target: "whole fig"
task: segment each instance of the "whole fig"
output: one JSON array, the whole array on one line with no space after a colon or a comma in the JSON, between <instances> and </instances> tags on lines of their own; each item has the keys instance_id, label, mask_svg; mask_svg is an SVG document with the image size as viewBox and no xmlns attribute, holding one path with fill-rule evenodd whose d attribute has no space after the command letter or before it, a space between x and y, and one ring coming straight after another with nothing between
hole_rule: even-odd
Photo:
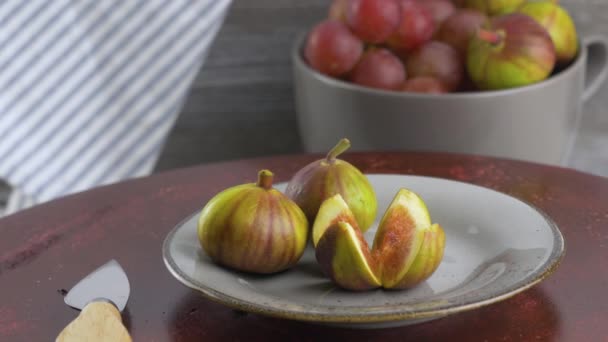
<instances>
[{"instance_id":1,"label":"whole fig","mask_svg":"<svg viewBox=\"0 0 608 342\"><path fill-rule=\"evenodd\" d=\"M302 255L306 246L309 228L306 217L300 208L286 196L272 187L273 174L267 170L259 171L257 183L245 184L229 188L219 193L206 204L201 213L198 222L198 238L203 249L214 262L237 270L264 274L278 272L294 266Z\"/></svg>"},{"instance_id":2,"label":"whole fig","mask_svg":"<svg viewBox=\"0 0 608 342\"><path fill-rule=\"evenodd\" d=\"M534 19L547 30L555 46L558 63L564 64L570 62L576 55L578 51L578 39L575 25L571 17L564 8L557 4L548 2L530 2L523 5L519 10L519 12L530 16Z\"/></svg>"},{"instance_id":3,"label":"whole fig","mask_svg":"<svg viewBox=\"0 0 608 342\"><path fill-rule=\"evenodd\" d=\"M490 22L477 32L469 44L467 60L467 70L472 81L480 90L494 90L510 88L528 85L545 79L551 74L556 62L556 56L554 46L547 31L531 17L521 14L511 14L493 18Z\"/></svg>"},{"instance_id":4,"label":"whole fig","mask_svg":"<svg viewBox=\"0 0 608 342\"><path fill-rule=\"evenodd\" d=\"M315 161L305 166L295 174L287 186L286 195L301 207L310 222L314 221L321 205L325 200L335 195L340 194L354 215L361 231L365 231L373 224L377 210L377 201L375 193L367 178L353 165L336 157L350 147L349 139L342 139L328 154L326 158Z\"/></svg>"}]
</instances>

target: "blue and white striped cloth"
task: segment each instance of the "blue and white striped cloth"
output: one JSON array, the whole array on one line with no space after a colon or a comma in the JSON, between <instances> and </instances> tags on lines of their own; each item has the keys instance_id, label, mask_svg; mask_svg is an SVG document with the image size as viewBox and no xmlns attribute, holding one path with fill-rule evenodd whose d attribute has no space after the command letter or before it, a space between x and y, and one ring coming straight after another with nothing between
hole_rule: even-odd
<instances>
[{"instance_id":1,"label":"blue and white striped cloth","mask_svg":"<svg viewBox=\"0 0 608 342\"><path fill-rule=\"evenodd\" d=\"M0 0L0 178L6 180L13 188L5 214L13 212L57 197L125 179L149 174L156 163L164 141L175 121L194 78L200 68L209 46L220 27L231 0Z\"/></svg>"}]
</instances>

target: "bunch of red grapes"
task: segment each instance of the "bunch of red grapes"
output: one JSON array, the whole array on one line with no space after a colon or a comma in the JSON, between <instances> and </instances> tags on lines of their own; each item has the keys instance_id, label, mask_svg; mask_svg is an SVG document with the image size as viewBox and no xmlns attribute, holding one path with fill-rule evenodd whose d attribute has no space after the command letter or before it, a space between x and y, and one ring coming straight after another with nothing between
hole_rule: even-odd
<instances>
[{"instance_id":1,"label":"bunch of red grapes","mask_svg":"<svg viewBox=\"0 0 608 342\"><path fill-rule=\"evenodd\" d=\"M329 11L329 18L315 26L308 35L304 51L305 58L311 67L326 75L368 87L387 90L430 93L440 93L471 90L466 78L464 63L464 55L470 34L485 21L486 17L479 12L456 8L451 0L334 0Z\"/></svg>"}]
</instances>

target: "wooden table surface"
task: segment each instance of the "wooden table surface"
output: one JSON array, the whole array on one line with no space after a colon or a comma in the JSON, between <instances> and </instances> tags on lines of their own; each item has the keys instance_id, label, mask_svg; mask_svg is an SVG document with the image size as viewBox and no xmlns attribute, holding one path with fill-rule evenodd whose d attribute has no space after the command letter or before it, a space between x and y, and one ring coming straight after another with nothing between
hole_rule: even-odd
<instances>
[{"instance_id":1,"label":"wooden table surface","mask_svg":"<svg viewBox=\"0 0 608 342\"><path fill-rule=\"evenodd\" d=\"M287 181L295 171L317 157L308 155L271 157L222 163L177 170L78 194L40 206L0 220L0 341L50 341L78 312L63 304L63 293L83 276L114 257L124 266L131 283L131 295L124 315L126 324L136 341L295 340L314 340L320 338L358 340L475 341L528 341L532 340L599 341L608 339L608 179L571 170L513 161L460 155L392 152L347 154L345 158L368 173L391 173L425 175L459 180L492 188L533 203L550 215L561 229L566 239L567 253L561 265L553 275L535 287L501 303L415 326L371 331L340 329L240 313L205 299L197 293L183 286L166 271L161 255L161 245L167 233L186 216L198 210L216 193L226 187L253 180L260 168L269 168L274 171L279 181Z\"/></svg>"}]
</instances>

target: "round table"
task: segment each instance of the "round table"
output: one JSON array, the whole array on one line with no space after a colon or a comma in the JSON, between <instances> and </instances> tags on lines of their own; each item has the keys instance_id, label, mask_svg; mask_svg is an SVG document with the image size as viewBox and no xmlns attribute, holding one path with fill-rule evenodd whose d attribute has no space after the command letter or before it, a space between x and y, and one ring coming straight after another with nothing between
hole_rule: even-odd
<instances>
[{"instance_id":1,"label":"round table","mask_svg":"<svg viewBox=\"0 0 608 342\"><path fill-rule=\"evenodd\" d=\"M165 268L161 255L161 245L167 233L185 217L200 209L215 194L226 187L254 180L259 169L270 168L278 181L286 181L301 167L319 157L314 155L281 156L213 164L172 171L96 189L53 201L0 220L0 341L36 341L51 340L79 313L62 303L65 291L94 269L111 259L117 259L127 272L131 285L131 295L123 317L135 341L189 341L295 339L312 340L326 338L333 340L415 340L512 341L535 340L591 341L605 340L608 336L608 179L581 173L573 170L504 159L437 153L391 153L348 153L344 158L368 173L390 173L423 175L453 179L489 187L528 201L546 212L558 224L566 240L566 255L557 271L540 284L503 302L419 325L381 330L350 330L277 319L239 312L210 301L179 283Z\"/></svg>"}]
</instances>

